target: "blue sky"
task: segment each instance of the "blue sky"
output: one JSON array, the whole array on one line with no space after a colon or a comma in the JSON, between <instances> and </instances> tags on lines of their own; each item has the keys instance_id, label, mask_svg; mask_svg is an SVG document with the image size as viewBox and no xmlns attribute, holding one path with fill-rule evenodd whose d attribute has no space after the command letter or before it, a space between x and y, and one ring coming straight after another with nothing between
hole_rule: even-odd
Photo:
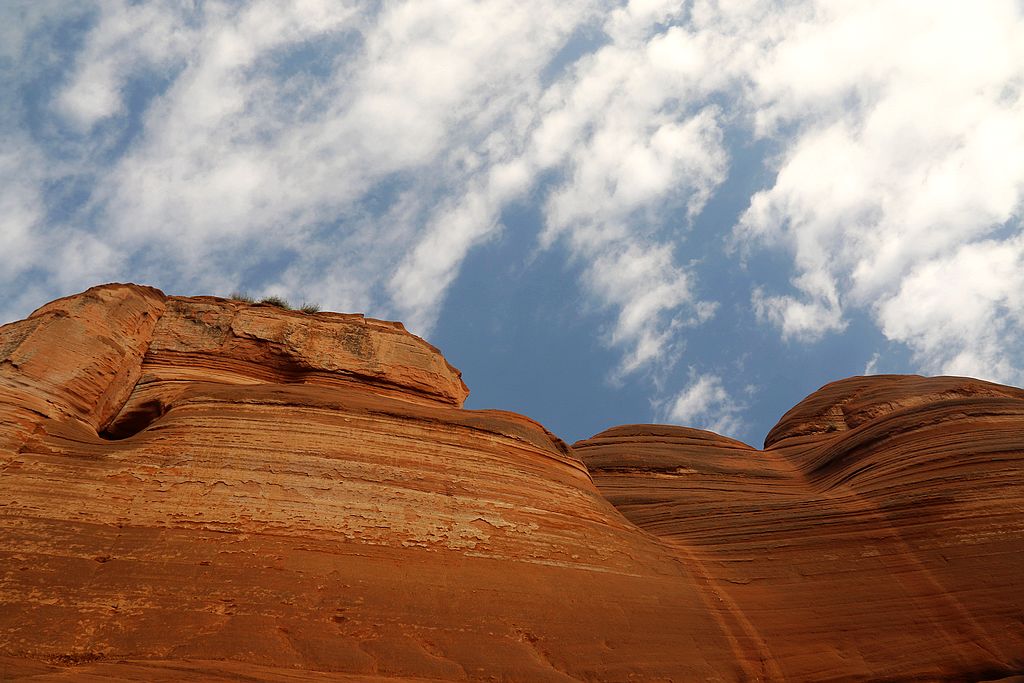
<instances>
[{"instance_id":1,"label":"blue sky","mask_svg":"<svg viewBox=\"0 0 1024 683\"><path fill-rule=\"evenodd\" d=\"M400 2L14 2L0 4L0 293L0 321L18 319L45 301L106 281L136 281L179 294L225 294L240 290L402 321L441 348L471 386L470 407L501 407L530 415L570 442L619 423L657 421L709 428L756 444L793 403L829 380L875 371L970 375L1018 385L1024 383L1024 6L1020 0L954 1L846 0L634 2L459 0Z\"/></svg>"}]
</instances>

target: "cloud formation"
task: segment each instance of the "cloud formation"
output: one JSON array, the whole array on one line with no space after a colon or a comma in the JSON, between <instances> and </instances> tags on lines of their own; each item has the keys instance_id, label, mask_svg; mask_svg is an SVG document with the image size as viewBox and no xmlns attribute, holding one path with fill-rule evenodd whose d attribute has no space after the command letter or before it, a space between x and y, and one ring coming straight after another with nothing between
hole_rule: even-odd
<instances>
[{"instance_id":1,"label":"cloud formation","mask_svg":"<svg viewBox=\"0 0 1024 683\"><path fill-rule=\"evenodd\" d=\"M1021 210L1024 197L1024 20L1020 3L998 1L979 6L953 2L822 2L809 4L806 17L790 25L750 71L756 130L783 142L774 185L754 195L737 228L738 238L788 250L794 258L793 294L754 293L753 302L758 314L779 326L784 336L813 339L844 328L844 308L866 308L889 339L908 344L924 371L962 373L1019 383L1023 367L1013 358L1021 343L1019 281L1012 269L1021 260ZM992 268L1005 276L994 282Z\"/></svg>"},{"instance_id":2,"label":"cloud formation","mask_svg":"<svg viewBox=\"0 0 1024 683\"><path fill-rule=\"evenodd\" d=\"M714 374L699 374L691 367L690 374L690 382L671 400L664 415L664 419L681 424L726 435L742 433L743 427L741 414L744 406L733 398L724 386L721 378Z\"/></svg>"},{"instance_id":3,"label":"cloud formation","mask_svg":"<svg viewBox=\"0 0 1024 683\"><path fill-rule=\"evenodd\" d=\"M517 202L533 206L542 220L531 237L540 250L560 250L576 268L579 291L607 320L601 340L621 355L613 379L648 378L673 417L737 429L731 394L745 384L709 367L694 370L680 394L665 383L691 335L715 318L723 298L691 239L695 224L728 185L746 139L765 144L770 181L742 198L738 221L724 219L710 239L734 270L783 255L788 268L750 284L748 316L774 328L790 344L813 344L847 332L852 314L865 315L886 338L910 349L917 369L1022 382L1024 259L1024 8L1013 0L970 4L948 0L806 0L784 4L726 0L599 2L595 0L503 0L375 3L316 0L181 3L112 1L99 3L13 2L0 9L0 244L5 252L3 318L23 315L30 304L107 279L146 280L175 290L227 292L239 288L404 319L419 333L430 333L468 255L503 231L503 212Z\"/></svg>"}]
</instances>

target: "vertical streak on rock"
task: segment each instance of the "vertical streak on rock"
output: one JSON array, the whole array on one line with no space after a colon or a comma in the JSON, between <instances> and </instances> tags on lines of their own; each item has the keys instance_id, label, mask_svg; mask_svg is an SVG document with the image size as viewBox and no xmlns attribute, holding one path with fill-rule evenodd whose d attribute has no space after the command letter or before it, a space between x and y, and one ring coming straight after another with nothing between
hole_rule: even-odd
<instances>
[{"instance_id":1,"label":"vertical streak on rock","mask_svg":"<svg viewBox=\"0 0 1024 683\"><path fill-rule=\"evenodd\" d=\"M769 681L784 680L784 675L764 638L732 597L707 570L705 563L683 543L674 539L666 539L694 577L701 589L700 594L709 612L716 620L723 634L729 640L736 663L742 667L746 680L757 681L764 680ZM718 604L711 601L712 596Z\"/></svg>"},{"instance_id":2,"label":"vertical streak on rock","mask_svg":"<svg viewBox=\"0 0 1024 683\"><path fill-rule=\"evenodd\" d=\"M600 491L634 524L678 547L679 555L701 569L706 602L717 606L735 641L750 642L747 675L755 675L758 651L769 653L772 667L756 674L776 680L994 680L1022 671L1020 559L1024 536L1019 507L1024 459L1024 391L967 378L886 376L843 380L824 387L787 413L770 435L762 452L706 432L680 427L636 425L613 428L573 446Z\"/></svg>"},{"instance_id":3,"label":"vertical streak on rock","mask_svg":"<svg viewBox=\"0 0 1024 683\"><path fill-rule=\"evenodd\" d=\"M765 451L701 430L655 425L617 426L570 448L529 418L501 411L463 411L466 386L438 350L394 324L336 312L312 315L209 297L168 297L150 288L111 284L44 306L27 320L0 327L0 677L293 680L303 674L334 681L485 680L542 681L710 680L1007 680L1024 669L1020 559L1024 554L1024 390L961 378L871 377L834 382L801 402L770 432Z\"/></svg>"}]
</instances>

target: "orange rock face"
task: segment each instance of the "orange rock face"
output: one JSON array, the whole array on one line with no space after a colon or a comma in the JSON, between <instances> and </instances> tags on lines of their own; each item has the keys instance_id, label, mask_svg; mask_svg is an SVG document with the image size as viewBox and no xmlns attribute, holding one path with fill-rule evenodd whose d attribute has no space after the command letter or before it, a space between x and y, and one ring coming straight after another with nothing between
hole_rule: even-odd
<instances>
[{"instance_id":1,"label":"orange rock face","mask_svg":"<svg viewBox=\"0 0 1024 683\"><path fill-rule=\"evenodd\" d=\"M505 412L463 410L466 387L438 351L398 325L340 313L305 314L207 297L180 298L135 285L108 285L46 305L27 319L0 329L0 680L328 680L343 681L500 680L518 681L957 680L1007 677L1024 669L1024 518L1021 454L1024 450L1024 391L963 379L863 378L832 384L791 410L772 432L765 452L699 430L650 426L618 427L570 448L529 418Z\"/></svg>"},{"instance_id":2,"label":"orange rock face","mask_svg":"<svg viewBox=\"0 0 1024 683\"><path fill-rule=\"evenodd\" d=\"M970 379L877 376L847 379L825 386L786 414L769 435L763 452L707 432L679 427L633 426L614 428L574 446L602 492L631 522L673 545L697 567L718 599L718 613L744 651L768 653L772 666L770 678L781 680L994 680L1024 673L1024 391Z\"/></svg>"},{"instance_id":3,"label":"orange rock face","mask_svg":"<svg viewBox=\"0 0 1024 683\"><path fill-rule=\"evenodd\" d=\"M394 324L335 314L308 315L208 298L181 299L136 286L106 286L45 306L27 320L0 328L2 430L0 512L0 677L60 677L69 665L76 675L144 680L243 676L271 680L300 680L309 672L340 680L520 680L733 679L742 672L696 581L665 543L640 532L605 501L569 449L535 422L515 414L460 409L467 390L439 352Z\"/></svg>"}]
</instances>

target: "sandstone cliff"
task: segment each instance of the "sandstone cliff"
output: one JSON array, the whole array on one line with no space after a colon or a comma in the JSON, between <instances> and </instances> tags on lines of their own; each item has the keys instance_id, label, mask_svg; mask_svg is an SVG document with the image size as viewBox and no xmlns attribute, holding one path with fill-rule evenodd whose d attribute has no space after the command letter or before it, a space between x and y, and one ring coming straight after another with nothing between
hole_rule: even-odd
<instances>
[{"instance_id":1,"label":"sandstone cliff","mask_svg":"<svg viewBox=\"0 0 1024 683\"><path fill-rule=\"evenodd\" d=\"M786 414L770 434L763 452L708 432L678 427L639 425L611 429L574 446L574 452L586 463L599 489L631 522L674 545L718 597L721 615L743 649L770 653L773 678L792 680L989 680L1024 673L1024 391L970 379L945 377L874 376L848 379L825 386Z\"/></svg>"},{"instance_id":2,"label":"sandstone cliff","mask_svg":"<svg viewBox=\"0 0 1024 683\"><path fill-rule=\"evenodd\" d=\"M863 377L827 386L785 415L762 452L707 432L664 426L620 426L570 448L530 419L507 412L464 410L465 385L437 350L396 324L332 313L307 314L207 297L183 298L132 285L108 285L49 304L0 332L0 680L387 680L993 680L1024 672L1024 391L959 378Z\"/></svg>"}]
</instances>

